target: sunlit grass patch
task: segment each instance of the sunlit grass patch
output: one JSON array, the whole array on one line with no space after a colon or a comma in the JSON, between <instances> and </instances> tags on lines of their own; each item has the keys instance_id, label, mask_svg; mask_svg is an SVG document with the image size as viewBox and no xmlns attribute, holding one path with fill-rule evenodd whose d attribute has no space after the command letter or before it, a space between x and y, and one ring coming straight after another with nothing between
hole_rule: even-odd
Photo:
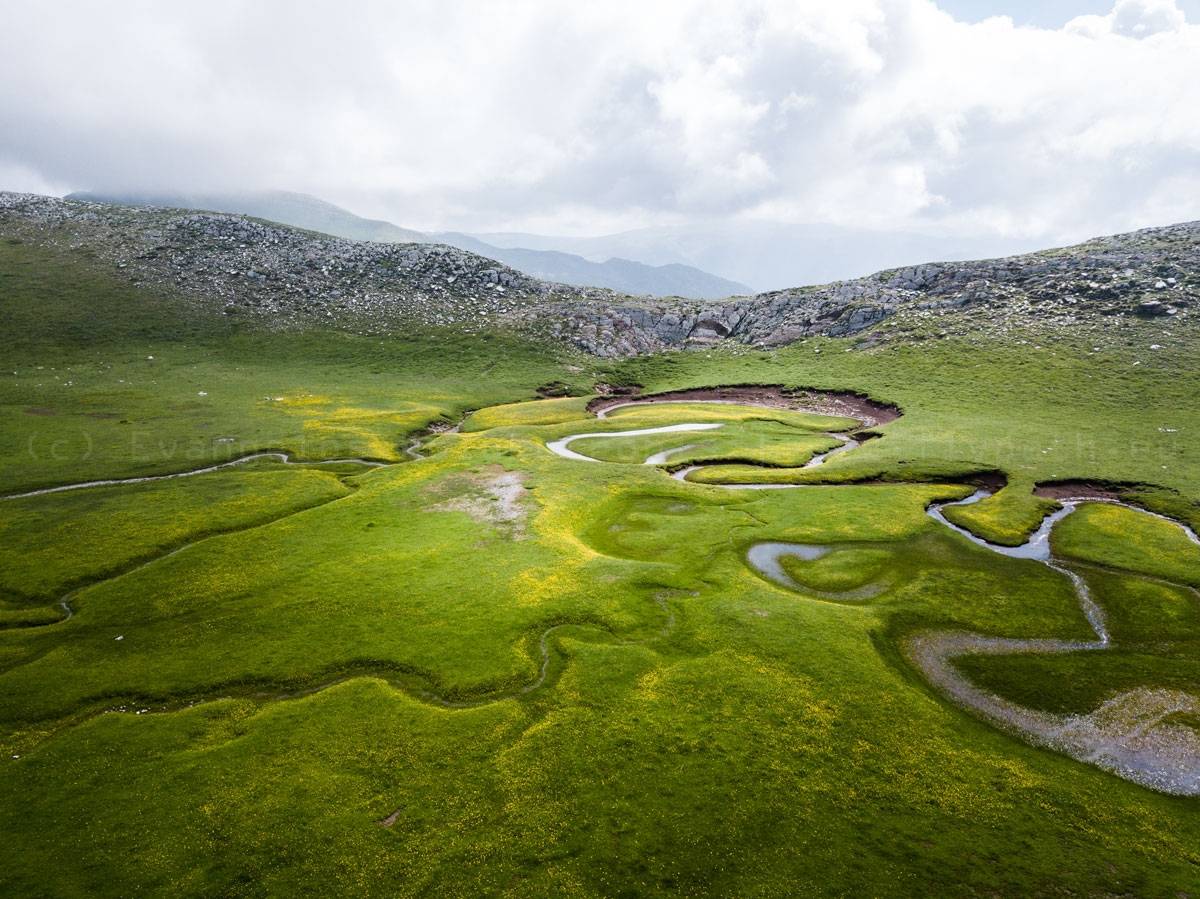
<instances>
[{"instance_id":1,"label":"sunlit grass patch","mask_svg":"<svg viewBox=\"0 0 1200 899\"><path fill-rule=\"evenodd\" d=\"M437 407L404 405L394 410L380 410L342 406L325 411L317 417L306 418L303 422L303 451L306 458L359 457L396 462L404 457L400 443L406 434L424 427L443 413Z\"/></svg>"},{"instance_id":2,"label":"sunlit grass patch","mask_svg":"<svg viewBox=\"0 0 1200 899\"><path fill-rule=\"evenodd\" d=\"M832 551L818 559L809 561L792 556L783 556L780 560L781 567L797 583L817 590L830 592L851 591L873 582L885 575L894 559L894 554L883 548L876 549L869 546L852 545L841 547L834 547Z\"/></svg>"},{"instance_id":3,"label":"sunlit grass patch","mask_svg":"<svg viewBox=\"0 0 1200 899\"><path fill-rule=\"evenodd\" d=\"M243 528L348 495L350 491L334 474L300 468L252 469L238 467L182 479L85 489L0 502L0 589L33 601L56 598L67 588L121 572L137 561L144 561L199 537Z\"/></svg>"},{"instance_id":4,"label":"sunlit grass patch","mask_svg":"<svg viewBox=\"0 0 1200 899\"><path fill-rule=\"evenodd\" d=\"M943 513L947 519L989 542L1005 546L1019 546L1038 528L1045 516L1060 507L1056 501L1033 496L1030 484L1024 483L1013 483L991 496L972 504L944 508Z\"/></svg>"},{"instance_id":5,"label":"sunlit grass patch","mask_svg":"<svg viewBox=\"0 0 1200 899\"><path fill-rule=\"evenodd\" d=\"M1179 525L1144 514L1116 506L1099 503L1085 503L1056 525L1051 537L1051 545L1056 555L1160 577L1176 582L1200 586L1200 547L1190 541Z\"/></svg>"},{"instance_id":6,"label":"sunlit grass patch","mask_svg":"<svg viewBox=\"0 0 1200 899\"><path fill-rule=\"evenodd\" d=\"M770 484L785 485L851 484L857 482L899 484L907 482L936 482L940 480L967 479L981 473L978 468L968 463L935 461L924 464L892 467L881 467L855 454L883 441L871 440L854 451L834 456L822 465L812 468L766 468L761 466L734 464L719 464L703 467L689 473L686 479L689 483L713 485L725 484L740 485ZM974 491L968 490L964 497Z\"/></svg>"},{"instance_id":7,"label":"sunlit grass patch","mask_svg":"<svg viewBox=\"0 0 1200 899\"><path fill-rule=\"evenodd\" d=\"M743 508L772 525L763 530L773 536L768 538L819 544L858 541L888 541L906 538L925 531L935 531L938 527L925 513L926 506L941 500L960 497L970 492L970 488L957 485L913 484L909 485L882 485L806 486L795 489L725 492L743 499Z\"/></svg>"},{"instance_id":8,"label":"sunlit grass patch","mask_svg":"<svg viewBox=\"0 0 1200 899\"><path fill-rule=\"evenodd\" d=\"M586 407L592 398L586 397L568 397L494 406L478 410L469 415L462 425L462 432L472 432L501 427L546 425L578 420L592 420L592 416L586 412Z\"/></svg>"}]
</instances>

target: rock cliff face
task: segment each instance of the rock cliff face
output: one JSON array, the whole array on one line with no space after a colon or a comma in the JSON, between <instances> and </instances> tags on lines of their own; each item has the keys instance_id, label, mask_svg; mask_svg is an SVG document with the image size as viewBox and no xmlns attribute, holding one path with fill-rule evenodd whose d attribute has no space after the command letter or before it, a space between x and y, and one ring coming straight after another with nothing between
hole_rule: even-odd
<instances>
[{"instance_id":1,"label":"rock cliff face","mask_svg":"<svg viewBox=\"0 0 1200 899\"><path fill-rule=\"evenodd\" d=\"M774 292L722 302L653 299L541 281L477 255L442 245L369 243L333 238L235 215L102 204L0 192L0 232L5 238L81 252L110 274L176 291L221 314L256 316L271 327L286 328L331 320L351 328L401 329L413 325L450 326L466 330L509 327L563 339L601 357L616 357L668 348L728 342L772 347L812 336L862 335L866 343L885 341L920 327L923 320L954 319L953 313L987 313L988 325L1002 332L1022 322L1038 321L1065 328L1106 316L1186 320L1200 297L1200 223L1183 224L1095 240L1074 248L980 262L918 265L851 281Z\"/></svg>"}]
</instances>

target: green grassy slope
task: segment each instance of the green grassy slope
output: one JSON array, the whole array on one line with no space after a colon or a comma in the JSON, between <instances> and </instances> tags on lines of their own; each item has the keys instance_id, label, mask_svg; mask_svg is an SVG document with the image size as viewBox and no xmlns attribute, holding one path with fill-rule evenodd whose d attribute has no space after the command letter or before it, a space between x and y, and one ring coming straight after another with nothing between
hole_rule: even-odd
<instances>
[{"instance_id":1,"label":"green grassy slope","mask_svg":"<svg viewBox=\"0 0 1200 899\"><path fill-rule=\"evenodd\" d=\"M95 271L81 255L0 243L0 437L0 473L5 493L82 480L184 471L266 449L283 450L308 461L352 456L391 461L403 459L408 438L435 422L456 420L471 409L535 396L535 388L551 381L582 383L561 359L572 354L497 334L471 335L434 331L365 336L331 328L281 332L163 293L118 283Z\"/></svg>"},{"instance_id":2,"label":"green grassy slope","mask_svg":"<svg viewBox=\"0 0 1200 899\"><path fill-rule=\"evenodd\" d=\"M75 255L1 244L0 494L82 480L181 471L267 447L307 460L369 456L386 467L283 467L268 461L188 478L0 501L0 588L9 626L0 630L0 886L5 895L753 896L1178 895L1193 890L1200 870L1200 799L1165 796L1005 733L945 700L902 656L905 637L931 628L1016 638L1088 639L1092 635L1067 578L1039 563L996 556L929 520L926 505L970 493L956 477L999 470L1010 486L974 518L977 531L1019 535L1028 528L1035 481L1074 478L1143 483L1146 500L1196 519L1200 487L1195 339L1184 329L1152 359L1133 346L1100 354L1067 336L1053 344L948 340L862 352L852 342L812 341L770 353L716 349L607 363L501 333L347 334L334 329L280 334L102 278ZM1107 652L960 659L973 681L1034 709L1085 712L1116 691L1152 686L1197 692L1198 561L1173 527L1126 511L1085 507L1056 531L1054 550L1084 575L1110 619L1115 647ZM595 381L641 384L645 392L747 382L863 391L905 411L862 446L813 470L742 468L746 478L844 482L795 490L747 491L677 481L641 462L650 451L723 437L715 453L795 466L848 422L727 407L628 408L598 422L579 399L534 400L545 384L586 392ZM761 540L833 545L824 559L785 565L802 590L781 588L749 567L745 552ZM576 442L611 462L568 461L545 449L554 438L692 421L726 421L728 430ZM423 439L420 460L403 451L415 434L474 409L463 432ZM882 585L868 600L829 601L816 593ZM69 621L51 603L74 585Z\"/></svg>"}]
</instances>

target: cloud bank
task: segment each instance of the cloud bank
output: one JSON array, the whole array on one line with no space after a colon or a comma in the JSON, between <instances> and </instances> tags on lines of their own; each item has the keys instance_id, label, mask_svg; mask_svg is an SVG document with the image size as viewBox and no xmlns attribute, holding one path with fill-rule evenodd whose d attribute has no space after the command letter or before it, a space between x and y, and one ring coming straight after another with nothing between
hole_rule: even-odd
<instances>
[{"instance_id":1,"label":"cloud bank","mask_svg":"<svg viewBox=\"0 0 1200 899\"><path fill-rule=\"evenodd\" d=\"M596 233L653 225L698 222L816 222L940 233L995 234L1064 239L1200 217L1200 31L1171 0L1118 0L1108 13L1077 17L1058 30L1020 27L1002 14L967 25L928 0L753 0L737 4L684 0L566 4L547 2L347 2L335 7L309 2L44 2L8 4L6 52L0 58L0 190L281 188L309 192L368 215L416 228Z\"/></svg>"}]
</instances>

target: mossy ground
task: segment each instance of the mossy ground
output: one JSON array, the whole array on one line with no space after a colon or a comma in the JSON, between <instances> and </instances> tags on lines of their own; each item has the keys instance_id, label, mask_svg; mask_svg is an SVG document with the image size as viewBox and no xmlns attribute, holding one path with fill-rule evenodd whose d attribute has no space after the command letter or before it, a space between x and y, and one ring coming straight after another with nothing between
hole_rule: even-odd
<instances>
[{"instance_id":1,"label":"mossy ground","mask_svg":"<svg viewBox=\"0 0 1200 899\"><path fill-rule=\"evenodd\" d=\"M1196 521L1200 376L1181 347L1137 368L1072 344L974 346L946 341L870 354L827 340L769 353L715 350L606 364L515 337L262 332L183 311L171 299L101 282L65 264L51 275L30 250L0 247L8 370L0 384L0 470L6 494L85 479L198 469L219 453L283 448L302 460L366 456L396 463L375 470L247 466L179 479L0 502L0 582L10 626L0 632L0 890L8 895L748 896L1179 895L1200 880L1200 804L1153 792L1000 732L942 699L900 657L903 637L926 628L1083 641L1091 636L1068 579L1037 562L1008 559L973 545L927 518L925 506L971 492L955 479L998 470L1027 494L992 504L987 527L1027 529L1032 483L1055 477L1131 482ZM1110 619L1115 648L1105 653L961 660L978 683L1037 708L1084 711L1115 691L1148 684L1198 691L1200 561L1172 525L1120 510L1086 506L1055 533L1055 551L1084 574ZM799 474L814 436L846 423L729 407L625 408L598 422L579 399L537 400L537 388L555 381L586 390L596 378L655 390L752 382L866 391L906 413L856 450ZM548 453L545 442L570 434L720 419L731 434L714 452L802 447L784 469L741 468L742 477L808 480L802 490L746 491L674 480L652 466L575 462ZM802 586L836 591L883 579L888 589L867 602L825 602L766 582L745 563L748 546L766 540L835 545L822 561L787 564ZM595 441L615 462L714 437L719 431L672 435L672 441ZM425 460L400 461L413 434L475 409L463 432L424 440ZM76 585L72 619L36 627L61 592ZM521 473L510 509L490 488L500 472Z\"/></svg>"}]
</instances>

